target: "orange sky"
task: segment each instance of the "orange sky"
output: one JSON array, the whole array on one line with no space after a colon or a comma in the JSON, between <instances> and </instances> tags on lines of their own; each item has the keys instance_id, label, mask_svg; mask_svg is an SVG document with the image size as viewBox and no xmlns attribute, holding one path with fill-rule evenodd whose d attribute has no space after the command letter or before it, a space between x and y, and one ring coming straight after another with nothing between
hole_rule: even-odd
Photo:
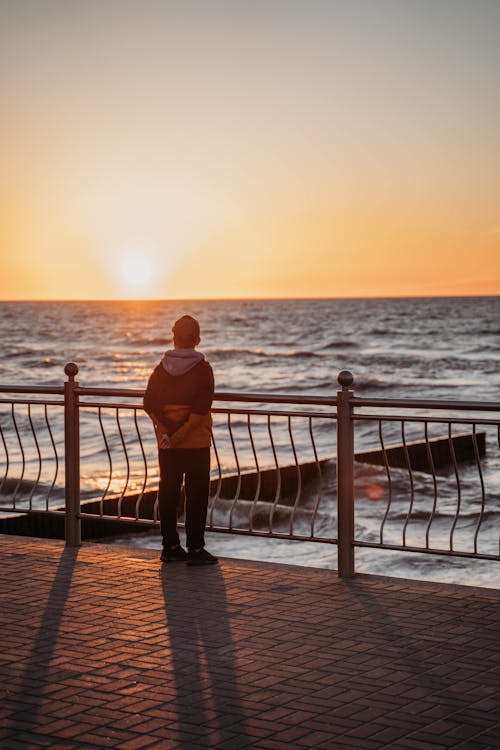
<instances>
[{"instance_id":1,"label":"orange sky","mask_svg":"<svg viewBox=\"0 0 500 750\"><path fill-rule=\"evenodd\" d=\"M498 96L500 4L486 0L470 3L460 0L382 0L376 3L309 0L237 2L93 0L80 4L5 0L0 8L0 299L282 297L466 294L500 294L500 100Z\"/></svg>"}]
</instances>

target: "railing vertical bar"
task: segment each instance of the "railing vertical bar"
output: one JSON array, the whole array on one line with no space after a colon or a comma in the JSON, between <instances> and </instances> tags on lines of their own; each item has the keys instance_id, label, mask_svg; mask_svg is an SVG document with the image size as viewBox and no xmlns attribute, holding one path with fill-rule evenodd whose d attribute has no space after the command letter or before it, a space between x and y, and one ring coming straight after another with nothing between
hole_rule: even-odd
<instances>
[{"instance_id":1,"label":"railing vertical bar","mask_svg":"<svg viewBox=\"0 0 500 750\"><path fill-rule=\"evenodd\" d=\"M253 523L254 511L257 503L260 496L262 479L252 431L251 422L251 415L247 414L247 427L253 455L256 469L257 476L256 489L250 511L249 519L250 525L250 531L253 531Z\"/></svg>"},{"instance_id":2,"label":"railing vertical bar","mask_svg":"<svg viewBox=\"0 0 500 750\"><path fill-rule=\"evenodd\" d=\"M0 492L2 491L5 483L7 479L9 470L10 463L9 452L7 443L5 439L4 432L0 421L0 435L2 439L3 446L4 448L6 461L5 472L0 485Z\"/></svg>"},{"instance_id":3,"label":"railing vertical bar","mask_svg":"<svg viewBox=\"0 0 500 750\"><path fill-rule=\"evenodd\" d=\"M378 418L379 432L379 439L381 446L384 465L388 483L388 495L386 507L383 519L380 528L380 544L384 544L383 539L384 529L392 504L392 477L387 457L387 453L384 442L382 424L382 419Z\"/></svg>"},{"instance_id":4,"label":"railing vertical bar","mask_svg":"<svg viewBox=\"0 0 500 750\"><path fill-rule=\"evenodd\" d=\"M273 530L274 516L275 510L281 495L281 474L272 432L271 415L268 414L267 424L269 437L275 464L276 472L276 488L275 497L270 511L269 522L269 533L272 534Z\"/></svg>"},{"instance_id":5,"label":"railing vertical bar","mask_svg":"<svg viewBox=\"0 0 500 750\"><path fill-rule=\"evenodd\" d=\"M45 404L45 420L54 454L55 464L55 470L52 482L47 494L46 499L46 510L49 511L49 501L56 483L59 471L59 461L57 449L52 430L48 414L47 404Z\"/></svg>"},{"instance_id":6,"label":"railing vertical bar","mask_svg":"<svg viewBox=\"0 0 500 750\"><path fill-rule=\"evenodd\" d=\"M116 416L116 420L119 432L119 434L124 454L126 463L126 474L125 483L118 501L117 508L117 518L121 518L122 512L122 505L129 482L130 474L130 466L129 462L128 453L122 431L119 412L119 408L117 406L115 410Z\"/></svg>"},{"instance_id":7,"label":"railing vertical bar","mask_svg":"<svg viewBox=\"0 0 500 750\"><path fill-rule=\"evenodd\" d=\"M322 495L322 473L315 442L312 425L312 416L308 418L309 425L309 432L314 455L317 474L317 493L315 502L312 513L311 522L311 538L315 537L314 531L315 523Z\"/></svg>"},{"instance_id":8,"label":"railing vertical bar","mask_svg":"<svg viewBox=\"0 0 500 750\"><path fill-rule=\"evenodd\" d=\"M479 531L481 526L484 514L486 497L485 494L485 488L482 470L481 468L480 457L477 443L476 424L474 422L473 427L472 438L475 462L476 464L480 481L481 491L481 506L474 536L474 553L477 554L477 543Z\"/></svg>"},{"instance_id":9,"label":"railing vertical bar","mask_svg":"<svg viewBox=\"0 0 500 750\"><path fill-rule=\"evenodd\" d=\"M98 418L105 447L108 459L109 466L108 481L103 493L100 499L100 516L104 516L104 501L108 493L111 483L113 470L112 457L107 438L102 417L102 407L98 406Z\"/></svg>"},{"instance_id":10,"label":"railing vertical bar","mask_svg":"<svg viewBox=\"0 0 500 750\"><path fill-rule=\"evenodd\" d=\"M136 501L135 510L135 517L137 521L139 518L139 514L141 502L143 498L147 483L148 475L148 470L146 457L144 449L142 437L140 432L138 423L137 418L137 408L134 408L134 420L136 431L138 438L143 461L144 467L144 478L141 490Z\"/></svg>"},{"instance_id":11,"label":"railing vertical bar","mask_svg":"<svg viewBox=\"0 0 500 750\"><path fill-rule=\"evenodd\" d=\"M413 472L410 459L406 440L405 429L405 420L401 420L401 432L403 447L403 453L405 458L405 462L408 470L410 485L410 500L407 514L403 528L402 537L403 541L403 545L406 545L406 531L413 512L414 500L414 483Z\"/></svg>"},{"instance_id":12,"label":"railing vertical bar","mask_svg":"<svg viewBox=\"0 0 500 750\"><path fill-rule=\"evenodd\" d=\"M450 531L450 550L453 551L454 547L454 535L461 508L461 486L459 473L454 446L452 434L452 424L451 421L448 425L448 438L450 454L451 459L457 486L457 501L456 510Z\"/></svg>"},{"instance_id":13,"label":"railing vertical bar","mask_svg":"<svg viewBox=\"0 0 500 750\"><path fill-rule=\"evenodd\" d=\"M289 532L292 537L293 534L294 522L302 490L302 480L300 466L297 457L296 449L292 429L291 416L288 416L288 431L291 443L296 470L297 484L297 490L291 514L289 528Z\"/></svg>"},{"instance_id":14,"label":"railing vertical bar","mask_svg":"<svg viewBox=\"0 0 500 750\"><path fill-rule=\"evenodd\" d=\"M231 414L232 413L228 412L227 419L230 438L237 471L237 485L234 498L232 502L229 514L229 529L233 529L233 515L234 509L239 498L241 489L241 475L240 466L237 453L231 422Z\"/></svg>"},{"instance_id":15,"label":"railing vertical bar","mask_svg":"<svg viewBox=\"0 0 500 750\"><path fill-rule=\"evenodd\" d=\"M428 421L424 421L424 430L426 449L427 458L430 471L431 471L433 483L433 503L426 529L425 537L426 541L426 549L429 549L429 539L431 526L435 517L437 506L438 493L436 473L429 440L428 425Z\"/></svg>"},{"instance_id":16,"label":"railing vertical bar","mask_svg":"<svg viewBox=\"0 0 500 750\"><path fill-rule=\"evenodd\" d=\"M34 493L38 486L41 474L42 468L42 457L38 441L34 427L32 419L31 410L31 402L28 405L28 416L30 427L33 437L37 453L38 459L38 470L36 478L33 484L28 503L31 511Z\"/></svg>"},{"instance_id":17,"label":"railing vertical bar","mask_svg":"<svg viewBox=\"0 0 500 750\"><path fill-rule=\"evenodd\" d=\"M216 442L215 435L212 428L212 443L216 460L217 466L217 484L215 492L211 499L211 504L209 520L209 527L212 528L213 526L213 516L217 499L219 498L222 485L222 472L220 460Z\"/></svg>"},{"instance_id":18,"label":"railing vertical bar","mask_svg":"<svg viewBox=\"0 0 500 750\"><path fill-rule=\"evenodd\" d=\"M153 506L153 523L157 525L160 521L159 510L159 493L157 492L155 500Z\"/></svg>"},{"instance_id":19,"label":"railing vertical bar","mask_svg":"<svg viewBox=\"0 0 500 750\"><path fill-rule=\"evenodd\" d=\"M12 500L13 504L13 509L16 510L16 505L17 495L22 482L24 477L26 463L24 450L19 431L15 414L15 405L13 402L11 409L12 418L19 446L21 452L22 462L22 467L20 475L14 491Z\"/></svg>"}]
</instances>

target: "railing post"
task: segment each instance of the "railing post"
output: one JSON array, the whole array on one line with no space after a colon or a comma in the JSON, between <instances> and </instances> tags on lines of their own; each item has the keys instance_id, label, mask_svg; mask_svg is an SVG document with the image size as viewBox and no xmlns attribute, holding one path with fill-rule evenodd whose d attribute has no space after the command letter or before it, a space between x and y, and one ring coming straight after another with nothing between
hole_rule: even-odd
<instances>
[{"instance_id":1,"label":"railing post","mask_svg":"<svg viewBox=\"0 0 500 750\"><path fill-rule=\"evenodd\" d=\"M79 384L74 379L78 372L78 366L72 362L65 365L64 371L68 378L64 385L65 443L65 540L67 548L81 546L80 494L80 459L79 414L78 396L75 391Z\"/></svg>"},{"instance_id":2,"label":"railing post","mask_svg":"<svg viewBox=\"0 0 500 750\"><path fill-rule=\"evenodd\" d=\"M338 374L337 380L342 389L337 392L337 519L338 529L337 533L338 547L338 576L344 578L353 577L355 573L354 544L354 431L352 415L353 409L351 399L354 392L348 388L353 382L353 376L351 372L344 370Z\"/></svg>"}]
</instances>

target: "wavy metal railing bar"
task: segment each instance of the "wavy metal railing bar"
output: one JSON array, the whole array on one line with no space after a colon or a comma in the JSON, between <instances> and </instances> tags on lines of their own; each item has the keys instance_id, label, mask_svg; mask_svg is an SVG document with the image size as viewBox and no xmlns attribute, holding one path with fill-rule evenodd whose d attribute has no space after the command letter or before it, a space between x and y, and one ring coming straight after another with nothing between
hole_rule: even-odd
<instances>
[{"instance_id":1,"label":"wavy metal railing bar","mask_svg":"<svg viewBox=\"0 0 500 750\"><path fill-rule=\"evenodd\" d=\"M403 544L373 543L358 539L354 541L354 546L390 549L397 551L414 552L489 560L500 560L500 537L499 541L499 555L479 551L479 535L486 518L487 497L479 447L477 428L494 424L500 448L500 427L498 419L458 418L444 418L392 415L385 415L379 419L392 422L401 420L424 424L426 429L425 446L434 488L433 506L431 510L426 530L426 541L424 546L420 547L406 544L406 522L403 531ZM430 447L428 428L432 423L446 423L448 428L448 442L450 450L450 465L452 466L457 490L457 502L450 531L449 550L431 546L429 534L431 526L437 517L437 506L439 499L436 470ZM453 440L452 426L455 423L472 425L471 445L473 452L474 463L478 476L481 489L481 503L474 535L474 552L456 549L455 535L458 522L463 505L463 496L460 475ZM378 415L371 414L354 415L354 420L368 421L373 419ZM406 437L402 439L406 465L410 473L411 465L408 454L405 450ZM500 403L495 403L495 410L500 412ZM460 404L471 402L453 402L455 407ZM473 402L474 409L477 403Z\"/></svg>"},{"instance_id":2,"label":"wavy metal railing bar","mask_svg":"<svg viewBox=\"0 0 500 750\"><path fill-rule=\"evenodd\" d=\"M237 474L237 484L229 515L229 529L233 530L233 512L240 495L241 489L241 472L232 428L231 421L231 413L228 411L227 418L227 425L236 466Z\"/></svg>"},{"instance_id":3,"label":"wavy metal railing bar","mask_svg":"<svg viewBox=\"0 0 500 750\"><path fill-rule=\"evenodd\" d=\"M379 427L379 440L382 450L383 459L388 483L388 498L384 515L380 528L380 544L384 544L383 537L385 525L392 505L392 478L383 436L382 424L382 420L378 419Z\"/></svg>"},{"instance_id":4,"label":"wavy metal railing bar","mask_svg":"<svg viewBox=\"0 0 500 750\"><path fill-rule=\"evenodd\" d=\"M42 456L40 450L38 441L34 427L31 414L31 403L28 406L28 416L30 427L33 437L37 453L38 461L38 470L37 475L30 494L28 502L29 509L32 510L33 497L35 490L38 486L41 474L42 468Z\"/></svg>"},{"instance_id":5,"label":"wavy metal railing bar","mask_svg":"<svg viewBox=\"0 0 500 750\"><path fill-rule=\"evenodd\" d=\"M16 508L16 503L18 491L20 487L24 477L26 463L24 450L15 414L15 403L12 403L11 414L13 423L19 446L21 452L22 462L22 466L21 473L15 488L12 501L14 511Z\"/></svg>"},{"instance_id":6,"label":"wavy metal railing bar","mask_svg":"<svg viewBox=\"0 0 500 750\"><path fill-rule=\"evenodd\" d=\"M222 472L218 449L216 439L212 429L212 445L214 454L216 459L218 478L215 494L211 497L211 502L209 519L209 523L208 525L210 529L214 529L213 522L213 516L216 502L219 498L222 485Z\"/></svg>"},{"instance_id":7,"label":"wavy metal railing bar","mask_svg":"<svg viewBox=\"0 0 500 750\"><path fill-rule=\"evenodd\" d=\"M485 490L483 474L480 463L480 457L477 443L476 424L473 425L472 441L475 461L479 476L481 491L481 506L477 524L474 536L474 551L477 555L477 541L479 532L483 519L486 499L485 494Z\"/></svg>"},{"instance_id":8,"label":"wavy metal railing bar","mask_svg":"<svg viewBox=\"0 0 500 750\"><path fill-rule=\"evenodd\" d=\"M122 431L121 426L119 414L119 409L116 409L116 421L119 433L121 443L126 463L126 476L125 483L122 490L121 494L118 500L117 507L117 518L120 519L122 515L122 506L124 497L129 483L130 473L130 466L129 462L128 453Z\"/></svg>"},{"instance_id":9,"label":"wavy metal railing bar","mask_svg":"<svg viewBox=\"0 0 500 750\"><path fill-rule=\"evenodd\" d=\"M313 511L312 524L315 521L321 496L321 472L316 447L312 433L312 417L330 418L332 415L319 412L285 412L281 410L271 410L231 409L230 415L247 415L246 425L249 441L256 470L256 486L252 496L244 499L251 502L249 529L239 529L243 533L254 533L254 511L262 489L262 476L254 440L252 416L267 417L268 434L277 478L277 486L273 503L269 513L270 531L265 533L275 535L274 523L277 506L281 497L281 469L277 454L272 428L272 417L286 417L290 421L289 432L290 445L294 454L294 462L297 479L297 487L295 500L291 510L292 531L283 538L296 538L293 528L302 491L302 479L294 435L291 425L291 417L307 417L315 459L318 476L318 489L316 501ZM230 530L235 530L234 517L238 502L241 498L243 479L233 427L227 408L216 408L212 410L214 414L223 414L228 416L228 430L231 440L231 447L236 473L236 490L233 496L230 511L231 516L229 526ZM209 521L208 528L214 529L213 520L213 514L215 507L215 501L219 497L222 475L218 453L217 441L214 437L214 449L219 477L217 490L214 495L209 514Z\"/></svg>"},{"instance_id":10,"label":"wavy metal railing bar","mask_svg":"<svg viewBox=\"0 0 500 750\"><path fill-rule=\"evenodd\" d=\"M281 474L276 449L272 432L271 415L269 412L267 423L268 432L272 451L276 470L276 489L274 501L270 512L269 521L269 535L273 535L273 530L274 516L279 499L281 495Z\"/></svg>"},{"instance_id":11,"label":"wavy metal railing bar","mask_svg":"<svg viewBox=\"0 0 500 750\"><path fill-rule=\"evenodd\" d=\"M429 442L428 427L428 422L425 422L424 430L426 450L427 458L433 482L433 502L429 519L427 524L425 537L426 541L426 548L429 549L429 539L431 526L435 516L437 506L438 494L438 488L435 467Z\"/></svg>"},{"instance_id":12,"label":"wavy metal railing bar","mask_svg":"<svg viewBox=\"0 0 500 750\"><path fill-rule=\"evenodd\" d=\"M0 485L0 492L2 492L4 486L7 479L10 465L10 460L8 448L5 438L3 428L0 421L0 435L2 439L2 442L5 454L5 465L6 463L5 472Z\"/></svg>"},{"instance_id":13,"label":"wavy metal railing bar","mask_svg":"<svg viewBox=\"0 0 500 750\"><path fill-rule=\"evenodd\" d=\"M311 519L311 530L310 535L313 539L315 535L314 531L315 529L315 524L320 502L322 497L322 474L315 442L314 437L312 423L312 417L309 417L308 421L310 438L313 451L317 475L317 490L316 499L313 508Z\"/></svg>"},{"instance_id":14,"label":"wavy metal railing bar","mask_svg":"<svg viewBox=\"0 0 500 750\"><path fill-rule=\"evenodd\" d=\"M100 516L102 517L104 514L104 501L108 493L111 483L113 470L112 457L107 438L102 418L102 406L98 406L98 418L108 460L109 467L109 471L107 484L102 495L100 499Z\"/></svg>"},{"instance_id":15,"label":"wavy metal railing bar","mask_svg":"<svg viewBox=\"0 0 500 750\"><path fill-rule=\"evenodd\" d=\"M295 517L302 491L302 480L300 466L297 458L297 454L292 429L291 417L289 415L288 420L288 432L291 444L296 471L297 483L297 487L296 494L291 514L289 528L289 532L290 536L293 536L293 532Z\"/></svg>"},{"instance_id":16,"label":"wavy metal railing bar","mask_svg":"<svg viewBox=\"0 0 500 750\"><path fill-rule=\"evenodd\" d=\"M5 510L18 510L22 512L33 509L33 501L34 495L40 484L41 473L45 462L41 450L36 428L33 422L32 413L32 406L43 406L43 414L49 437L55 464L53 476L45 498L45 511L50 512L49 505L59 472L59 458L56 444L48 413L48 406L62 406L62 402L49 400L44 402L31 399L21 399L14 401L10 399L0 399L0 403L10 404L10 416L15 432L21 458L21 474L18 478L12 497L12 506L1 506ZM36 477L33 481L30 494L27 500L28 508L17 508L17 498L26 470L26 453L16 417L16 411L15 407L20 405L27 406L28 421L35 447L38 467ZM11 455L5 436L5 431L0 422L0 434L5 456L5 471L0 484L0 492L2 491L7 480L11 464Z\"/></svg>"},{"instance_id":17,"label":"wavy metal railing bar","mask_svg":"<svg viewBox=\"0 0 500 750\"><path fill-rule=\"evenodd\" d=\"M147 484L148 476L148 472L147 461L142 438L139 427L137 419L137 413L138 409L137 406L134 410L134 421L143 461L144 469L144 478L141 490L137 499L135 507L135 516L136 520L138 519L140 514L139 512L142 501Z\"/></svg>"},{"instance_id":18,"label":"wavy metal railing bar","mask_svg":"<svg viewBox=\"0 0 500 750\"><path fill-rule=\"evenodd\" d=\"M456 510L450 531L450 550L453 551L454 547L454 535L461 508L461 485L457 461L452 436L452 423L449 423L448 428L448 441L451 459L457 486L457 501Z\"/></svg>"},{"instance_id":19,"label":"wavy metal railing bar","mask_svg":"<svg viewBox=\"0 0 500 750\"><path fill-rule=\"evenodd\" d=\"M57 481L59 470L59 459L56 445L53 433L48 414L48 406L46 403L44 406L44 411L45 421L50 440L54 455L55 467L53 478L46 497L46 511L49 511L49 505L51 496Z\"/></svg>"},{"instance_id":20,"label":"wavy metal railing bar","mask_svg":"<svg viewBox=\"0 0 500 750\"><path fill-rule=\"evenodd\" d=\"M257 503L260 496L262 479L256 450L251 425L251 415L247 414L247 427L253 455L257 477L256 489L250 510L250 531L253 531L254 513Z\"/></svg>"},{"instance_id":21,"label":"wavy metal railing bar","mask_svg":"<svg viewBox=\"0 0 500 750\"><path fill-rule=\"evenodd\" d=\"M414 502L415 497L413 472L407 446L405 430L405 420L401 420L401 433L403 448L403 453L405 458L405 462L407 467L410 485L410 500L407 514L402 532L403 545L406 545L406 536L407 528L413 512Z\"/></svg>"}]
</instances>

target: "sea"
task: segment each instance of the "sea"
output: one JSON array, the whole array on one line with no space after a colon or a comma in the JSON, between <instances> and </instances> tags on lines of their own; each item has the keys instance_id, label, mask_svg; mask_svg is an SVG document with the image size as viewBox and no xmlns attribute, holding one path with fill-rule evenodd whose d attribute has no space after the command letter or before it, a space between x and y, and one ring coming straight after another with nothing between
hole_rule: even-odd
<instances>
[{"instance_id":1,"label":"sea","mask_svg":"<svg viewBox=\"0 0 500 750\"><path fill-rule=\"evenodd\" d=\"M0 303L0 384L61 385L65 378L63 370L66 362L75 362L79 367L78 379L81 385L144 389L152 369L171 345L171 324L183 313L198 317L201 327L201 350L213 366L217 391L333 397L338 389L337 374L341 369L353 372L355 395L366 397L500 402L500 297L486 297L168 301L69 301ZM362 548L356 551L356 567L359 572L500 588L500 562ZM326 544L210 533L207 546L221 556L263 560L336 569L336 547ZM500 449L493 432L488 437L486 456L482 460L482 480L487 481L488 547L498 554L500 515ZM114 544L160 548L160 540L157 533L115 537ZM363 449L375 446L379 438L368 424L361 424L358 445ZM472 534L477 526L477 514L470 513L469 525ZM81 453L94 456L91 444ZM372 510L380 524L380 508ZM369 516L364 530L371 534ZM389 431L388 442L398 441Z\"/></svg>"}]
</instances>

